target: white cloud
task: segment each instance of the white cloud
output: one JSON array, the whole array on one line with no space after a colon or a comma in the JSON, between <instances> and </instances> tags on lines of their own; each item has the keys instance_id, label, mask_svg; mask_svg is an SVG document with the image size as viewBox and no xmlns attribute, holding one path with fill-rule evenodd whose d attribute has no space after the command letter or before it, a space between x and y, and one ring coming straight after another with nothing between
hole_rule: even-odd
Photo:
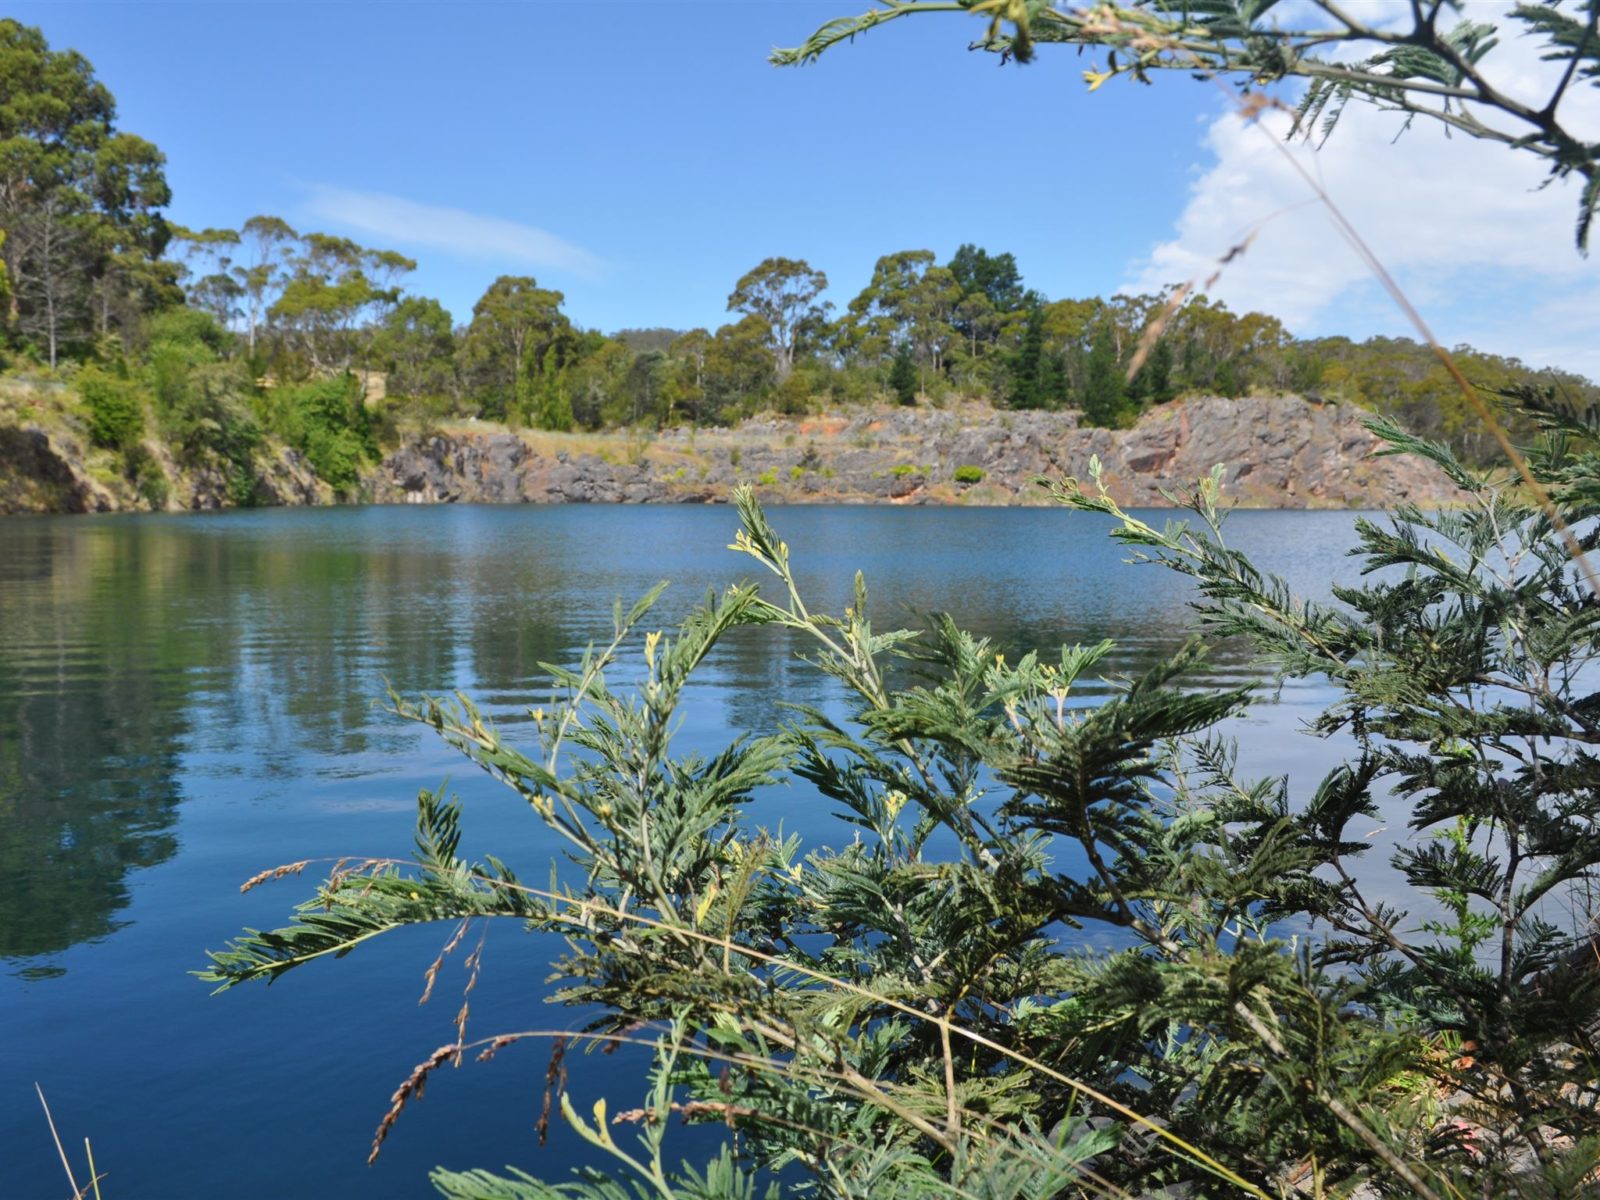
<instances>
[{"instance_id":1,"label":"white cloud","mask_svg":"<svg viewBox=\"0 0 1600 1200\"><path fill-rule=\"evenodd\" d=\"M382 193L361 192L327 185L311 185L307 211L316 218L404 248L425 247L504 265L551 269L589 278L599 275L605 264L592 253L545 230L529 224L448 207L429 205Z\"/></svg>"},{"instance_id":2,"label":"white cloud","mask_svg":"<svg viewBox=\"0 0 1600 1200\"><path fill-rule=\"evenodd\" d=\"M1593 235L1596 254L1584 259L1575 249L1578 182L1545 184L1548 173L1535 155L1446 131L1421 117L1402 136L1400 117L1354 101L1322 150L1296 147L1292 152L1318 180L1448 345L1465 341L1539 365L1559 365L1600 379L1600 225ZM1260 230L1246 253L1229 264L1210 293L1236 308L1272 312L1298 334L1382 332L1410 336L1413 331L1392 303L1377 292L1370 273L1339 233L1282 151L1287 114L1270 113L1256 126L1229 112L1210 122L1203 141L1214 161L1198 172L1172 239L1158 243L1129 272L1125 288L1146 291L1212 273L1217 260L1254 228ZM1512 37L1484 61L1491 78L1518 95L1536 95L1554 67L1538 60L1536 42ZM1600 128L1600 90L1578 83L1562 106L1562 117L1591 136Z\"/></svg>"}]
</instances>

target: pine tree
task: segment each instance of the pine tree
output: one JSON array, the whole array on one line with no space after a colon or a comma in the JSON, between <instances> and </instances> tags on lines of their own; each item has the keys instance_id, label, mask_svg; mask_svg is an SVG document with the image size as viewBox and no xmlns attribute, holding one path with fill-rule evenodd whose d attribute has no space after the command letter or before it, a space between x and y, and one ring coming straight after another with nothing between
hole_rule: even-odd
<instances>
[{"instance_id":1,"label":"pine tree","mask_svg":"<svg viewBox=\"0 0 1600 1200\"><path fill-rule=\"evenodd\" d=\"M1120 424L1126 409L1125 383L1123 373L1118 361L1110 330L1102 325L1093 336L1088 357L1082 404L1084 419L1089 424L1101 427L1115 427Z\"/></svg>"},{"instance_id":2,"label":"pine tree","mask_svg":"<svg viewBox=\"0 0 1600 1200\"><path fill-rule=\"evenodd\" d=\"M899 403L906 406L914 405L916 401L918 382L912 347L909 341L903 341L898 348L893 359L888 381L890 389Z\"/></svg>"},{"instance_id":3,"label":"pine tree","mask_svg":"<svg viewBox=\"0 0 1600 1200\"><path fill-rule=\"evenodd\" d=\"M1037 306L1030 311L1022 340L1017 348L1010 356L1008 363L1009 390L1007 400L1008 406L1014 409L1036 409L1044 406L1044 397L1041 382L1041 369L1044 356L1044 312Z\"/></svg>"}]
</instances>

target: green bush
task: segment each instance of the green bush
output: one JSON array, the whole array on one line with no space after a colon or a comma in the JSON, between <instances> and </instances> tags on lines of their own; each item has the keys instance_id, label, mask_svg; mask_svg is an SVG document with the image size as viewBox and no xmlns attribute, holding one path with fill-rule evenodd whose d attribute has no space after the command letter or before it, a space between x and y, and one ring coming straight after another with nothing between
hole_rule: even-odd
<instances>
[{"instance_id":1,"label":"green bush","mask_svg":"<svg viewBox=\"0 0 1600 1200\"><path fill-rule=\"evenodd\" d=\"M205 978L224 986L275 976L404 925L502 919L565 935L554 1000L585 1010L587 1044L640 1039L655 1046L634 1156L562 1098L574 1131L612 1159L611 1183L593 1177L571 1196L621 1196L629 1179L659 1197L751 1196L777 1170L810 1176L815 1195L1015 1199L1092 1194L1288 1195L1281 1182L1313 1160L1323 1194L1580 1196L1600 1163L1592 1032L1600 1010L1587 887L1600 854L1600 767L1588 681L1600 660L1600 609L1539 509L1391 427L1385 437L1438 463L1468 494L1467 508L1358 525L1363 564L1405 568L1341 590L1338 608L1305 603L1222 541L1214 477L1193 496L1198 522L1150 527L1098 492L1058 488L1061 501L1113 517L1121 541L1193 579L1204 632L1246 638L1291 677L1322 676L1338 697L1314 728L1352 738L1352 757L1319 780L1250 779L1216 726L1246 708L1249 691L1198 673L1204 650L1194 642L1138 679L1081 687L1114 648L1109 641L1014 658L938 617L924 631L887 631L871 621L864 581L841 614L809 610L780 539L745 488L735 544L778 580L769 600L750 584L713 594L668 637L641 631L659 588L616 621L616 637L558 680L570 699L515 749L465 700L394 704L511 788L565 843L577 869L545 889L459 855L461 806L435 791L420 796L415 863L343 867L278 931L245 934L214 955ZM802 709L794 725L705 756L672 751L684 689L723 636L746 625L800 639L847 696L847 717ZM1533 461L1569 521L1592 513L1600 456L1592 427L1558 417ZM806 847L747 818L755 792L783 779L802 782L843 815L849 834ZM1413 830L1393 859L1412 891L1378 901L1355 872L1383 804L1400 804ZM737 1129L710 1167L670 1177L662 1164L669 1111ZM440 1171L434 1181L453 1197L554 1196L553 1190ZM639 641L649 677L636 697L606 679ZM445 1063L531 1035L488 1036L435 1054L420 1077Z\"/></svg>"},{"instance_id":2,"label":"green bush","mask_svg":"<svg viewBox=\"0 0 1600 1200\"><path fill-rule=\"evenodd\" d=\"M288 415L288 440L302 451L319 477L340 492L353 488L359 481L362 465L378 456L373 427L364 405L360 383L353 376L345 375L278 389L283 395L274 399Z\"/></svg>"},{"instance_id":3,"label":"green bush","mask_svg":"<svg viewBox=\"0 0 1600 1200\"><path fill-rule=\"evenodd\" d=\"M136 382L118 377L91 365L78 373L76 384L87 411L90 437L95 445L107 448L122 449L135 445L143 435L145 427L145 407L143 394Z\"/></svg>"},{"instance_id":4,"label":"green bush","mask_svg":"<svg viewBox=\"0 0 1600 1200\"><path fill-rule=\"evenodd\" d=\"M900 478L909 476L917 472L918 468L911 464L899 464L891 468L890 474L895 477Z\"/></svg>"},{"instance_id":5,"label":"green bush","mask_svg":"<svg viewBox=\"0 0 1600 1200\"><path fill-rule=\"evenodd\" d=\"M985 472L982 468L975 465L966 464L959 466L955 469L953 477L955 482L963 484L975 484L981 482L985 476Z\"/></svg>"},{"instance_id":6,"label":"green bush","mask_svg":"<svg viewBox=\"0 0 1600 1200\"><path fill-rule=\"evenodd\" d=\"M159 511L165 508L170 496L170 483L159 462L141 443L124 449L125 472L135 485L138 494L152 510Z\"/></svg>"}]
</instances>

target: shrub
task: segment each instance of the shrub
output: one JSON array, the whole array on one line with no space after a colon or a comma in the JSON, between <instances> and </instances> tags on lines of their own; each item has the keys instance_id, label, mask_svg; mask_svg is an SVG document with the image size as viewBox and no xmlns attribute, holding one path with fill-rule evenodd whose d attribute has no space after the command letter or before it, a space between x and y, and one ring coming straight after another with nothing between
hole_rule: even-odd
<instances>
[{"instance_id":1,"label":"shrub","mask_svg":"<svg viewBox=\"0 0 1600 1200\"><path fill-rule=\"evenodd\" d=\"M981 482L985 476L985 472L982 468L975 465L966 464L956 467L953 476L955 482L963 484L975 484Z\"/></svg>"},{"instance_id":2,"label":"shrub","mask_svg":"<svg viewBox=\"0 0 1600 1200\"><path fill-rule=\"evenodd\" d=\"M378 456L370 421L363 403L360 383L352 376L347 376L318 380L279 390L290 417L289 440L303 451L318 476L338 491L346 491L357 485L363 463Z\"/></svg>"},{"instance_id":3,"label":"shrub","mask_svg":"<svg viewBox=\"0 0 1600 1200\"><path fill-rule=\"evenodd\" d=\"M1206 629L1249 638L1291 675L1324 674L1341 694L1316 728L1352 734L1357 754L1319 781L1250 780L1213 726L1247 704L1246 689L1186 680L1203 655L1195 643L1120 689L1075 698L1111 642L1008 659L942 617L919 633L875 628L864 582L839 616L806 608L782 543L746 488L735 546L777 577L776 601L745 585L711 597L668 638L645 634L642 700L605 681L660 591L617 618L615 639L557 678L571 700L537 727L537 753L515 750L465 701L393 702L510 787L569 844L577 870L547 891L521 883L502 863L458 858L460 805L422 793L414 865L343 866L283 930L246 934L213 956L206 977L224 986L272 976L410 923L508 918L567 935L555 998L591 1013L582 1041L653 1038L656 1059L641 1119L642 1162L561 1100L565 1119L630 1177L663 1196L701 1196L695 1177L729 1180L715 1195L752 1195L763 1171L813 1172L825 1194L1026 1197L1063 1194L1087 1177L1110 1193L1284 1194L1278 1183L1311 1160L1328 1195L1372 1184L1382 1193L1567 1195L1600 1164L1590 1031L1600 1012L1583 889L1600 854L1600 774L1586 680L1600 654L1600 611L1540 513L1432 446L1380 427L1397 445L1434 459L1469 492L1470 509L1359 524L1365 562L1408 570L1341 590L1338 610L1301 602L1222 541L1214 477L1191 498L1200 524L1151 528L1099 493L1060 488L1061 500L1117 519L1121 540L1196 579ZM817 648L817 663L849 696L849 720L805 709L792 729L735 743L716 757L674 757L670 740L685 687L723 635L742 625L776 626ZM1382 787L1410 800L1415 838L1396 856L1422 907L1415 917L1374 901L1353 872ZM854 835L808 851L742 817L753 791L788 775L841 810ZM1587 425L1553 417L1557 435L1534 459L1570 519L1591 510L1600 457ZM666 1176L661 1153L670 1109L737 1129L738 1145L692 1176ZM482 1173L435 1175L450 1196L553 1195ZM510 1034L434 1054L412 1082L444 1063L532 1035ZM622 1195L623 1183L595 1180L573 1195Z\"/></svg>"},{"instance_id":4,"label":"shrub","mask_svg":"<svg viewBox=\"0 0 1600 1200\"><path fill-rule=\"evenodd\" d=\"M117 377L97 367L88 366L77 375L76 385L87 410L90 438L95 445L107 448L122 449L135 445L143 435L145 427L144 398L138 385L133 381Z\"/></svg>"},{"instance_id":5,"label":"shrub","mask_svg":"<svg viewBox=\"0 0 1600 1200\"><path fill-rule=\"evenodd\" d=\"M912 475L917 472L917 468L911 464L906 464L902 463L891 468L890 473L893 477L901 478Z\"/></svg>"},{"instance_id":6,"label":"shrub","mask_svg":"<svg viewBox=\"0 0 1600 1200\"><path fill-rule=\"evenodd\" d=\"M127 446L123 452L125 474L134 484L137 493L153 511L164 509L170 496L170 483L159 462L141 442Z\"/></svg>"}]
</instances>

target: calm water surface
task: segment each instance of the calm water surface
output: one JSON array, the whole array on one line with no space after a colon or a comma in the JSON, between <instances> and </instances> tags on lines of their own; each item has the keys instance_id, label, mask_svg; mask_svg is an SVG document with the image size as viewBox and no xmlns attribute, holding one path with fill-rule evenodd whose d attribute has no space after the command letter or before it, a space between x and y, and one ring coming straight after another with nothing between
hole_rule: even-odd
<instances>
[{"instance_id":1,"label":"calm water surface","mask_svg":"<svg viewBox=\"0 0 1600 1200\"><path fill-rule=\"evenodd\" d=\"M427 1169L516 1164L553 1179L584 1157L560 1129L542 1151L532 1143L544 1065L540 1049L509 1050L493 1063L442 1074L401 1120L376 1167L364 1165L370 1135L396 1083L451 1032L463 980L454 966L427 1007L416 1002L442 931L411 931L261 986L213 997L187 973L240 927L280 925L311 880L290 880L240 895L238 883L265 867L308 857L408 853L416 790L447 778L467 802L466 854L492 850L535 879L556 848L510 792L479 776L430 736L373 707L387 680L403 693L467 691L513 730L549 692L538 662L571 660L609 628L611 603L670 578L665 618L755 565L726 550L736 519L727 507L376 507L188 516L16 519L0 522L0 1132L6 1195L56 1197L66 1186L32 1088L42 1083L69 1148L88 1135L116 1200L197 1195L428 1197ZM1183 641L1191 623L1184 581L1164 571L1126 566L1103 518L1060 511L810 507L772 510L814 607L843 608L856 569L866 572L879 625L939 609L1014 651L1114 636L1121 645L1110 669L1132 672ZM832 704L837 696L771 632L744 631L719 650L693 694L681 744L714 747L737 731L772 728L782 700ZM1305 593L1322 594L1354 537L1349 513L1238 513L1229 535ZM552 943L506 926L492 932L471 1018L476 1032L576 1023L573 1013L537 1004ZM1305 788L1338 750L1296 732L1327 695L1299 685L1236 724L1252 774L1292 770ZM825 805L793 786L760 798L757 818L821 842L840 835ZM622 1054L574 1062L575 1100L603 1092L629 1106L642 1094L637 1059ZM1218 652L1207 671L1214 681L1256 677L1240 653Z\"/></svg>"}]
</instances>

